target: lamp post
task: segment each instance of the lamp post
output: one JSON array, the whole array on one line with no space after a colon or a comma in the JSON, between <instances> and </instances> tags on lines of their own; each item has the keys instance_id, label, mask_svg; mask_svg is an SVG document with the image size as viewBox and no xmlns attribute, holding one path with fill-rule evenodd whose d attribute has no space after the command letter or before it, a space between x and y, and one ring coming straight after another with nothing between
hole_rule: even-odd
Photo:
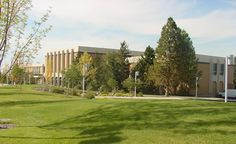
<instances>
[{"instance_id":1,"label":"lamp post","mask_svg":"<svg viewBox=\"0 0 236 144\"><path fill-rule=\"evenodd\" d=\"M195 95L197 98L198 94L198 83L199 77L196 77L196 88Z\"/></svg>"},{"instance_id":2,"label":"lamp post","mask_svg":"<svg viewBox=\"0 0 236 144\"><path fill-rule=\"evenodd\" d=\"M85 71L88 71L87 70L87 68L89 64L83 64L83 68L82 73L83 71L83 76L82 87L83 91L82 95L84 96L85 90ZM86 68L86 70L84 69Z\"/></svg>"},{"instance_id":3,"label":"lamp post","mask_svg":"<svg viewBox=\"0 0 236 144\"><path fill-rule=\"evenodd\" d=\"M225 102L226 104L228 100L227 99L227 95L228 95L227 91L228 87L228 58L229 60L228 56L226 56L225 61Z\"/></svg>"},{"instance_id":4,"label":"lamp post","mask_svg":"<svg viewBox=\"0 0 236 144\"><path fill-rule=\"evenodd\" d=\"M135 86L134 95L136 98L137 93L136 95L136 88L137 90L136 86L137 76L139 76L139 71L136 71L135 74Z\"/></svg>"}]
</instances>

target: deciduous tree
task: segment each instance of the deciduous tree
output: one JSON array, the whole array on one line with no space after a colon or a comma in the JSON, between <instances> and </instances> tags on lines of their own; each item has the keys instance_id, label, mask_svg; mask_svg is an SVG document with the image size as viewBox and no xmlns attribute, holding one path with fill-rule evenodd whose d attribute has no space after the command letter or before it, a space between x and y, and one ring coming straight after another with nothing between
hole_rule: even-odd
<instances>
[{"instance_id":1,"label":"deciduous tree","mask_svg":"<svg viewBox=\"0 0 236 144\"><path fill-rule=\"evenodd\" d=\"M25 71L24 70L24 69L19 67L19 65L15 64L17 65L14 65L12 70L11 73L12 80L14 83L15 84L22 84L24 76Z\"/></svg>"},{"instance_id":2,"label":"deciduous tree","mask_svg":"<svg viewBox=\"0 0 236 144\"><path fill-rule=\"evenodd\" d=\"M28 26L28 18L29 18L28 14L32 8L32 4L31 0L0 0L0 69L1 71L3 61L5 60L6 56L11 60L8 71L6 71L5 75L10 71L20 57L24 57L24 61L30 61L35 55L41 47L40 42L42 38L46 36L47 32L51 29L51 26L46 26L44 25L48 19L49 15L51 11L49 10L42 16L40 20L35 21L33 25ZM11 53L11 55L7 55L7 53Z\"/></svg>"}]
</instances>

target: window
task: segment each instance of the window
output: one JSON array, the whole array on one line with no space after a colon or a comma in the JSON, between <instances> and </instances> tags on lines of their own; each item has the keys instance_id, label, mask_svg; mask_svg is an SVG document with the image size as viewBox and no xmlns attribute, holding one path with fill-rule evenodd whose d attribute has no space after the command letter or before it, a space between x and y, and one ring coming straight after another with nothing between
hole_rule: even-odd
<instances>
[{"instance_id":1,"label":"window","mask_svg":"<svg viewBox=\"0 0 236 144\"><path fill-rule=\"evenodd\" d=\"M221 68L220 75L224 75L225 65L223 64L221 64Z\"/></svg>"},{"instance_id":2,"label":"window","mask_svg":"<svg viewBox=\"0 0 236 144\"><path fill-rule=\"evenodd\" d=\"M213 64L213 75L217 75L217 64Z\"/></svg>"}]
</instances>

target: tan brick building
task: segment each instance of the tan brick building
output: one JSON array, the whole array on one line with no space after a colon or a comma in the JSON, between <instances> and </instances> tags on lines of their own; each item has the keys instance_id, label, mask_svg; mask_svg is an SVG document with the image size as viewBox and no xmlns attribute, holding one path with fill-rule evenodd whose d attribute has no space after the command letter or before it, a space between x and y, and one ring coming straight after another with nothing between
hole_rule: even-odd
<instances>
[{"instance_id":1,"label":"tan brick building","mask_svg":"<svg viewBox=\"0 0 236 144\"><path fill-rule=\"evenodd\" d=\"M195 56L199 59L198 68L202 73L202 75L198 82L199 86L198 91L198 95L203 96L216 96L218 92L223 91L225 86L224 82L225 80L225 59L224 57L220 57L204 55L197 55ZM228 89L230 89L234 88L233 80L234 66L234 61L232 56L228 67ZM192 93L195 91L194 89Z\"/></svg>"},{"instance_id":2,"label":"tan brick building","mask_svg":"<svg viewBox=\"0 0 236 144\"><path fill-rule=\"evenodd\" d=\"M62 71L68 69L75 59L78 54L78 53L82 54L85 52L86 52L92 56L99 55L104 55L108 53L116 52L119 50L117 49L99 48L94 47L78 46L79 47L74 49L68 50L64 50L56 52L52 52L48 53L47 54L45 58L45 79L50 78L52 84L54 85L58 85L58 86L62 84ZM135 56L139 56L144 53L143 52L135 51L130 51L130 57Z\"/></svg>"},{"instance_id":3,"label":"tan brick building","mask_svg":"<svg viewBox=\"0 0 236 144\"><path fill-rule=\"evenodd\" d=\"M24 69L27 74L28 72L29 79L29 83L31 83L30 80L31 78L30 77L34 78L35 82L35 83L40 84L41 84L45 81L44 80L45 66L44 65L34 64L35 65L31 64L29 64L22 66Z\"/></svg>"},{"instance_id":4,"label":"tan brick building","mask_svg":"<svg viewBox=\"0 0 236 144\"><path fill-rule=\"evenodd\" d=\"M103 55L107 53L117 52L118 50L119 49L114 49L100 48L92 47L79 46L79 47L74 49L68 50L64 50L56 52L52 52L48 53L47 54L45 58L45 73L44 75L47 80L47 76L48 77L53 85L58 85L58 86L62 84L62 74L61 72L66 69L68 69L75 59L78 54L79 53L83 54L81 53L88 52L91 56L98 55ZM198 82L199 87L198 90L198 95L201 96L216 96L217 93L224 90L225 57L220 57L204 55L198 55L198 54L195 56L199 59L198 68L198 69L202 71L202 75ZM228 88L233 88L234 86L233 81L233 77L234 61L232 57L231 60L230 64L228 68ZM136 63L138 62L139 58L143 53L144 52L132 51L131 51L129 60L131 64ZM194 88L191 92L194 96L195 92L195 89Z\"/></svg>"}]
</instances>

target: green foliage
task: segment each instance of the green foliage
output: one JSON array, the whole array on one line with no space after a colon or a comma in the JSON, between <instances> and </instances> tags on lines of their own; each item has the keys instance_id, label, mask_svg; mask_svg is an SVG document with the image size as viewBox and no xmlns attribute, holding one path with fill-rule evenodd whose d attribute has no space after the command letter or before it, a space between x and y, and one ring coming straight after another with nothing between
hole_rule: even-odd
<instances>
[{"instance_id":1,"label":"green foliage","mask_svg":"<svg viewBox=\"0 0 236 144\"><path fill-rule=\"evenodd\" d=\"M79 66L75 64L72 64L70 68L63 72L63 78L64 76L63 84L66 86L72 87L73 88L81 83L82 79L82 77L81 73L79 69Z\"/></svg>"},{"instance_id":2,"label":"green foliage","mask_svg":"<svg viewBox=\"0 0 236 144\"><path fill-rule=\"evenodd\" d=\"M115 91L116 91L117 87L117 81L115 79L111 78L109 78L107 82L108 89Z\"/></svg>"},{"instance_id":3,"label":"green foliage","mask_svg":"<svg viewBox=\"0 0 236 144\"><path fill-rule=\"evenodd\" d=\"M99 93L99 96L109 96L110 94L110 93L106 91L103 91Z\"/></svg>"},{"instance_id":4,"label":"green foliage","mask_svg":"<svg viewBox=\"0 0 236 144\"><path fill-rule=\"evenodd\" d=\"M2 79L0 79L0 83L7 83L7 76L2 74L0 71L0 77L2 77Z\"/></svg>"},{"instance_id":5,"label":"green foliage","mask_svg":"<svg viewBox=\"0 0 236 144\"><path fill-rule=\"evenodd\" d=\"M1 54L0 57L0 68L2 68L2 63L6 58L11 60L10 64L7 71L3 76L10 72L12 68L18 61L23 62L30 62L34 58L36 54L41 48L41 41L51 29L51 26L45 25L51 12L49 9L39 20L35 21L31 19L33 22L32 24L28 26L29 15L33 6L31 0L1 0L0 3L0 42L1 40L0 47ZM11 52L11 54L7 53Z\"/></svg>"},{"instance_id":6,"label":"green foliage","mask_svg":"<svg viewBox=\"0 0 236 144\"><path fill-rule=\"evenodd\" d=\"M65 89L65 94L68 95L77 96L81 96L81 91L80 91L76 88L70 88L66 90Z\"/></svg>"},{"instance_id":7,"label":"green foliage","mask_svg":"<svg viewBox=\"0 0 236 144\"><path fill-rule=\"evenodd\" d=\"M131 77L127 78L123 83L123 87L128 89L129 91L130 92L131 92L135 85L134 79Z\"/></svg>"},{"instance_id":8,"label":"green foliage","mask_svg":"<svg viewBox=\"0 0 236 144\"><path fill-rule=\"evenodd\" d=\"M154 49L149 46L148 46L145 51L144 53L145 54L141 56L141 58L132 70L132 76L134 77L136 71L140 72L139 73L139 74L138 78L142 81L140 82L144 85L141 87L141 91L152 93L154 92L150 91L150 89L156 89L152 86L155 85L151 82L153 81L149 81L148 76L149 75L148 71L150 67L151 66L153 65L155 57L155 53Z\"/></svg>"},{"instance_id":9,"label":"green foliage","mask_svg":"<svg viewBox=\"0 0 236 144\"><path fill-rule=\"evenodd\" d=\"M125 41L121 43L120 51L117 53L111 53L107 55L107 64L111 71L113 76L112 78L117 82L118 89L122 89L122 82L129 77L129 63L127 59L129 53L128 46Z\"/></svg>"},{"instance_id":10,"label":"green foliage","mask_svg":"<svg viewBox=\"0 0 236 144\"><path fill-rule=\"evenodd\" d=\"M129 57L129 52L130 54L128 47L128 43L127 45L126 41L124 41L120 43L120 52L121 56L125 59Z\"/></svg>"},{"instance_id":11,"label":"green foliage","mask_svg":"<svg viewBox=\"0 0 236 144\"><path fill-rule=\"evenodd\" d=\"M50 90L52 93L63 94L64 94L65 90L64 92L64 88L58 87L54 87L56 86L50 88L52 89Z\"/></svg>"},{"instance_id":12,"label":"green foliage","mask_svg":"<svg viewBox=\"0 0 236 144\"><path fill-rule=\"evenodd\" d=\"M154 49L149 46L148 46L145 51L144 53L145 54L141 56L141 58L136 65L132 71L132 75L134 76L134 73L137 71L139 71L139 76L138 76L141 81L145 82L147 80L148 70L151 65L153 65L155 57L155 53Z\"/></svg>"},{"instance_id":13,"label":"green foliage","mask_svg":"<svg viewBox=\"0 0 236 144\"><path fill-rule=\"evenodd\" d=\"M139 97L143 97L143 93L141 92L140 92L136 95Z\"/></svg>"},{"instance_id":14,"label":"green foliage","mask_svg":"<svg viewBox=\"0 0 236 144\"><path fill-rule=\"evenodd\" d=\"M115 89L116 89L116 82L112 81L114 80L113 76L112 69L108 62L108 58L110 54L108 54L104 56L97 55L93 58L91 66L92 67L96 70L93 76L93 80L92 78L90 82L89 81L89 86L91 90L107 91L111 91Z\"/></svg>"},{"instance_id":15,"label":"green foliage","mask_svg":"<svg viewBox=\"0 0 236 144\"><path fill-rule=\"evenodd\" d=\"M189 90L193 87L194 83L194 79L197 74L197 60L195 56L195 51L190 38L186 31L179 29L176 24L172 18L169 18L166 25L162 29L161 38L160 38L158 46L156 50L157 54L157 57L155 61L153 66L149 68L149 79L153 81L154 84L159 85L163 85L165 89L165 95L174 94L178 94L178 91L183 92L181 95L188 94Z\"/></svg>"},{"instance_id":16,"label":"green foliage","mask_svg":"<svg viewBox=\"0 0 236 144\"><path fill-rule=\"evenodd\" d=\"M94 99L96 95L96 93L89 91L85 93L84 97L88 99Z\"/></svg>"},{"instance_id":17,"label":"green foliage","mask_svg":"<svg viewBox=\"0 0 236 144\"><path fill-rule=\"evenodd\" d=\"M83 77L85 77L85 86L87 90L88 88L93 86L96 74L97 68L92 65L93 63L93 59L91 55L86 52L84 52L79 59L79 69Z\"/></svg>"},{"instance_id":18,"label":"green foliage","mask_svg":"<svg viewBox=\"0 0 236 144\"><path fill-rule=\"evenodd\" d=\"M12 79L15 84L22 84L25 72L24 73L24 69L19 67L19 65L14 65L12 69L11 74Z\"/></svg>"}]
</instances>

